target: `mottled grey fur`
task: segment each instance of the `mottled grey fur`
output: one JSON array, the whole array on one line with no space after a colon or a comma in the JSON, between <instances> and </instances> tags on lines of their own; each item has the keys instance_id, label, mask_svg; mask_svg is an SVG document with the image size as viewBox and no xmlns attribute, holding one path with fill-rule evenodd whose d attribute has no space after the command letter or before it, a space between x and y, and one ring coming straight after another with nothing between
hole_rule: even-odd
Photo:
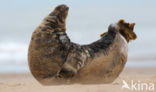
<instances>
[{"instance_id":1,"label":"mottled grey fur","mask_svg":"<svg viewBox=\"0 0 156 92\"><path fill-rule=\"evenodd\" d=\"M32 35L32 38L29 47L28 59L31 72L36 79L40 81L43 79L50 78L68 78L68 79L72 78L76 76L77 78L77 75L82 76L81 73L85 75L90 75L86 73L85 73L88 66L91 72L90 65L92 69L97 67L92 67L95 62L99 58L107 57L111 58L115 58L110 54L115 51L120 52L121 48L120 45L128 43L124 41L122 37L118 31L118 28L116 24L114 25L110 25L108 29L108 32L105 33L102 38L90 44L86 45L81 45L71 42L69 38L66 33L66 30L65 19L67 15L64 8L68 8L66 7L68 6L62 5L56 8L53 12L49 14L37 28ZM105 67L99 71L104 71L103 74L106 74L106 72L112 73L111 69L115 69L116 68L111 68L113 62L113 66L115 66L119 64L115 64L115 60L108 63L111 64L107 66L109 70L104 70ZM118 54L113 54L120 59L125 58L122 61L126 62L127 58L127 53L119 58L118 55L123 53L118 53ZM121 42L117 45L118 48L114 47L114 43L116 46L117 42ZM124 63L119 71L121 72L122 68L123 67L125 63ZM122 51L125 53L127 50ZM101 61L99 64L103 64ZM66 14L65 16L62 14ZM117 40L114 39L119 39ZM116 42L113 41L115 40ZM126 48L128 47L123 47Z\"/></svg>"},{"instance_id":2,"label":"mottled grey fur","mask_svg":"<svg viewBox=\"0 0 156 92\"><path fill-rule=\"evenodd\" d=\"M70 42L70 46L71 46L67 59L64 64L62 69L60 73L61 76L66 77L72 77L76 74L78 70L82 68L86 65L90 63L91 63L92 60L90 60L95 58L93 57L99 56L97 55L102 54L106 55L108 54L110 45L112 44L115 38L116 34L118 31L119 30L114 27L115 26L110 25L108 31L108 33L107 33L99 40L90 44L86 45L82 45L76 44L72 42Z\"/></svg>"}]
</instances>

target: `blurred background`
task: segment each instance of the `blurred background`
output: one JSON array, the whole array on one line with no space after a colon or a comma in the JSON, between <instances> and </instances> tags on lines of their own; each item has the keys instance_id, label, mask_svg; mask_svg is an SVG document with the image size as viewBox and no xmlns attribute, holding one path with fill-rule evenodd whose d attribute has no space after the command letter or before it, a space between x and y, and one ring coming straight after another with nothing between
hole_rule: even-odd
<instances>
[{"instance_id":1,"label":"blurred background","mask_svg":"<svg viewBox=\"0 0 156 92\"><path fill-rule=\"evenodd\" d=\"M87 44L97 40L100 38L100 34L106 31L109 25L109 24L117 22L121 18L129 22L135 22L136 25L134 30L138 36L137 40L130 42L129 47L129 57L127 62L126 67L156 67L156 11L156 0L98 0L1 0L0 3L0 73L28 73L30 72L28 67L27 58L28 47L31 37L31 35L34 30L41 22L44 17L54 9L57 5L61 4L65 4L70 7L69 14L67 21L67 33L71 40L72 41L81 44Z\"/></svg>"}]
</instances>

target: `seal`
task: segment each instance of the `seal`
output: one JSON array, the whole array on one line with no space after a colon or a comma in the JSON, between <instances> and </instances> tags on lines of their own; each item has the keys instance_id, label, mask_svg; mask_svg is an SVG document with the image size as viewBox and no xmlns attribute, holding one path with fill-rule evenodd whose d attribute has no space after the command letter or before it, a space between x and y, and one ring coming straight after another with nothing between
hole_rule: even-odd
<instances>
[{"instance_id":1,"label":"seal","mask_svg":"<svg viewBox=\"0 0 156 92\"><path fill-rule=\"evenodd\" d=\"M123 69L127 61L128 53L128 43L132 40L136 40L137 36L134 31L133 32L135 23L128 23L126 22L122 19L117 22L118 23L112 24L108 27L108 31L101 34L101 38L98 40L92 43L85 45L80 45L76 43L70 41L70 40L66 33L66 20L68 13L69 7L65 5L59 5L46 17L44 18L42 22L35 30L32 35L32 36L29 47L28 54L28 59L29 67L33 76L42 84L47 85L68 83L66 84L75 83L110 83L114 81L119 75Z\"/></svg>"}]
</instances>

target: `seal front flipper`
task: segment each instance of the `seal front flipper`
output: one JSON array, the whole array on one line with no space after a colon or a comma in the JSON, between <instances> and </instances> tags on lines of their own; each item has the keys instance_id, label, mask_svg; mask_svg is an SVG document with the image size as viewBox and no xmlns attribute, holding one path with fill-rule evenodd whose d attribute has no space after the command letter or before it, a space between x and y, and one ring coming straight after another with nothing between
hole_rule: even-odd
<instances>
[{"instance_id":1,"label":"seal front flipper","mask_svg":"<svg viewBox=\"0 0 156 92\"><path fill-rule=\"evenodd\" d=\"M87 65L88 63L88 57L90 57L88 50L85 46L82 46L78 44L74 43L71 42L71 47L65 63L64 64L59 74L61 77L66 78L71 78L75 76L79 71L81 69Z\"/></svg>"}]
</instances>

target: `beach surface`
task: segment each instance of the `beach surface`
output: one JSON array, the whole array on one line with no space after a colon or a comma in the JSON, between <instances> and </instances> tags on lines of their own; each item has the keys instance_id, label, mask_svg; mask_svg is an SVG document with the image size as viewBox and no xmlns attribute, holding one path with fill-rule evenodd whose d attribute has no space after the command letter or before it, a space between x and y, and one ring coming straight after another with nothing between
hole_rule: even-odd
<instances>
[{"instance_id":1,"label":"beach surface","mask_svg":"<svg viewBox=\"0 0 156 92\"><path fill-rule=\"evenodd\" d=\"M24 74L0 74L0 92L139 92L156 92L156 68L125 68L118 78L112 83L110 84L89 84L85 85L81 84L61 85L45 86L42 85L36 81L30 73ZM122 88L123 84L123 80L126 81L130 88L132 81L137 85L136 87L137 89L138 90L129 88L131 89ZM151 87L150 83L154 84L154 90L150 90L145 87L142 90L138 88L143 83L147 83L147 87Z\"/></svg>"}]
</instances>

